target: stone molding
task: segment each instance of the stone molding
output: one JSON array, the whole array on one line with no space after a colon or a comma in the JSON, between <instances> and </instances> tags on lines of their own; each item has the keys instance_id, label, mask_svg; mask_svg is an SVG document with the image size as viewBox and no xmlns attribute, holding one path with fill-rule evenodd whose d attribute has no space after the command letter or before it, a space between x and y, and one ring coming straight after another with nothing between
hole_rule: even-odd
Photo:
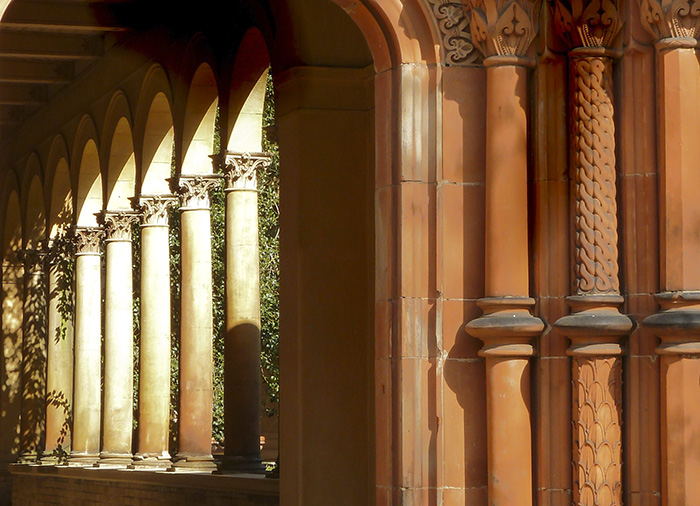
<instances>
[{"instance_id":1,"label":"stone molding","mask_svg":"<svg viewBox=\"0 0 700 506\"><path fill-rule=\"evenodd\" d=\"M101 251L101 243L103 236L103 230L99 227L76 227L74 232L75 248L75 255L95 254L99 255Z\"/></svg>"},{"instance_id":2,"label":"stone molding","mask_svg":"<svg viewBox=\"0 0 700 506\"><path fill-rule=\"evenodd\" d=\"M567 42L570 48L611 48L623 24L619 8L619 0L554 0L554 21L555 29L563 40Z\"/></svg>"},{"instance_id":3,"label":"stone molding","mask_svg":"<svg viewBox=\"0 0 700 506\"><path fill-rule=\"evenodd\" d=\"M172 195L142 195L132 199L132 206L136 211L140 213L142 226L168 226L168 209L177 204L178 198Z\"/></svg>"},{"instance_id":4,"label":"stone molding","mask_svg":"<svg viewBox=\"0 0 700 506\"><path fill-rule=\"evenodd\" d=\"M269 167L271 160L271 155L268 153L246 153L227 151L223 160L223 169L225 181L225 187L227 191L234 190L257 190L257 170Z\"/></svg>"},{"instance_id":5,"label":"stone molding","mask_svg":"<svg viewBox=\"0 0 700 506\"><path fill-rule=\"evenodd\" d=\"M139 217L138 213L131 211L106 211L98 215L98 222L102 224L104 228L105 236L107 242L118 241L131 241L132 235L132 225L137 221Z\"/></svg>"},{"instance_id":6,"label":"stone molding","mask_svg":"<svg viewBox=\"0 0 700 506\"><path fill-rule=\"evenodd\" d=\"M662 340L655 352L661 355L700 355L700 291L678 291L676 292L664 292L656 294L655 298L661 307L661 311L651 315L643 321L643 325L651 329Z\"/></svg>"},{"instance_id":7,"label":"stone molding","mask_svg":"<svg viewBox=\"0 0 700 506\"><path fill-rule=\"evenodd\" d=\"M640 8L643 27L659 41L666 39L673 39L666 45L674 47L696 47L697 39L700 34L700 4L691 0L640 0Z\"/></svg>"},{"instance_id":8,"label":"stone molding","mask_svg":"<svg viewBox=\"0 0 700 506\"><path fill-rule=\"evenodd\" d=\"M470 20L462 1L446 0L427 0L438 27L442 41L444 60L447 65L464 65L473 63L478 59L478 54L475 50L470 29Z\"/></svg>"},{"instance_id":9,"label":"stone molding","mask_svg":"<svg viewBox=\"0 0 700 506\"><path fill-rule=\"evenodd\" d=\"M181 202L181 209L208 209L210 205L209 191L220 185L221 175L215 174L201 174L197 175L182 175L178 178L174 178L170 180L171 190L175 193L179 194Z\"/></svg>"},{"instance_id":10,"label":"stone molding","mask_svg":"<svg viewBox=\"0 0 700 506\"><path fill-rule=\"evenodd\" d=\"M473 43L486 58L498 56L505 56L524 57L528 50L538 30L538 12L540 4L538 1L522 0L468 0L470 5L471 19L470 24Z\"/></svg>"}]
</instances>

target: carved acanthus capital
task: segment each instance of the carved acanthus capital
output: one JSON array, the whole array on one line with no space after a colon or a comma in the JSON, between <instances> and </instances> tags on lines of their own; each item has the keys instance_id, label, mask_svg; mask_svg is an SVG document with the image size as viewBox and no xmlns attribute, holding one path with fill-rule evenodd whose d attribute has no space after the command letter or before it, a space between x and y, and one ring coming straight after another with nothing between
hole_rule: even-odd
<instances>
[{"instance_id":1,"label":"carved acanthus capital","mask_svg":"<svg viewBox=\"0 0 700 506\"><path fill-rule=\"evenodd\" d=\"M139 216L138 213L131 211L107 211L98 215L98 222L103 225L105 234L106 241L130 241L131 237L132 225L137 222Z\"/></svg>"},{"instance_id":2,"label":"carved acanthus capital","mask_svg":"<svg viewBox=\"0 0 700 506\"><path fill-rule=\"evenodd\" d=\"M269 167L271 160L271 156L267 153L242 153L227 151L223 163L223 169L226 186L226 190L257 190L257 170Z\"/></svg>"},{"instance_id":3,"label":"carved acanthus capital","mask_svg":"<svg viewBox=\"0 0 700 506\"><path fill-rule=\"evenodd\" d=\"M24 263L26 273L39 273L44 270L48 254L45 248L38 248L36 249L24 249L19 251L18 254L19 260Z\"/></svg>"},{"instance_id":4,"label":"carved acanthus capital","mask_svg":"<svg viewBox=\"0 0 700 506\"><path fill-rule=\"evenodd\" d=\"M676 46L694 47L698 44L696 40L700 34L700 3L693 0L639 0L643 26L658 40L669 39L678 39Z\"/></svg>"},{"instance_id":5,"label":"carved acanthus capital","mask_svg":"<svg viewBox=\"0 0 700 506\"><path fill-rule=\"evenodd\" d=\"M132 199L132 207L141 214L141 221L142 225L151 225L168 226L168 210L177 204L177 197L170 195L143 195Z\"/></svg>"},{"instance_id":6,"label":"carved acanthus capital","mask_svg":"<svg viewBox=\"0 0 700 506\"><path fill-rule=\"evenodd\" d=\"M538 20L539 2L528 0L468 0L470 5L472 40L485 57L502 56L521 57L525 56L538 30Z\"/></svg>"},{"instance_id":7,"label":"carved acanthus capital","mask_svg":"<svg viewBox=\"0 0 700 506\"><path fill-rule=\"evenodd\" d=\"M182 175L178 178L171 179L171 190L180 195L181 203L181 207L187 209L206 209L210 206L209 191L217 187L220 183L222 176L215 174L204 174L200 175Z\"/></svg>"},{"instance_id":8,"label":"carved acanthus capital","mask_svg":"<svg viewBox=\"0 0 700 506\"><path fill-rule=\"evenodd\" d=\"M611 49L623 23L619 9L619 0L554 0L554 15L555 29L568 44L571 49L578 48L602 48Z\"/></svg>"},{"instance_id":9,"label":"carved acanthus capital","mask_svg":"<svg viewBox=\"0 0 700 506\"><path fill-rule=\"evenodd\" d=\"M103 230L98 227L76 227L74 234L75 246L75 255L92 254L100 254L100 249L101 241L103 237Z\"/></svg>"},{"instance_id":10,"label":"carved acanthus capital","mask_svg":"<svg viewBox=\"0 0 700 506\"><path fill-rule=\"evenodd\" d=\"M470 31L468 14L462 0L428 0L442 37L445 61L448 64L468 64L474 62L479 54L474 49Z\"/></svg>"}]
</instances>

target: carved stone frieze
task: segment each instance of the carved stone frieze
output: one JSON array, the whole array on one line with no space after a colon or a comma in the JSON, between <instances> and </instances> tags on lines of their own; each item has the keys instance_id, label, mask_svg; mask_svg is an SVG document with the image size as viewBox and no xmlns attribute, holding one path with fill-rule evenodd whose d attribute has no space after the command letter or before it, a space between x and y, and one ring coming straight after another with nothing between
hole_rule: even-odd
<instances>
[{"instance_id":1,"label":"carved stone frieze","mask_svg":"<svg viewBox=\"0 0 700 506\"><path fill-rule=\"evenodd\" d=\"M253 190L257 189L257 171L268 167L271 162L271 158L269 154L265 153L238 153L229 151L226 154L223 167L226 190Z\"/></svg>"},{"instance_id":2,"label":"carved stone frieze","mask_svg":"<svg viewBox=\"0 0 700 506\"><path fill-rule=\"evenodd\" d=\"M537 32L538 26L538 19L539 2L528 0L469 0L471 15L471 26L472 40L485 57L500 56L512 56L521 57L525 55Z\"/></svg>"},{"instance_id":3,"label":"carved stone frieze","mask_svg":"<svg viewBox=\"0 0 700 506\"><path fill-rule=\"evenodd\" d=\"M695 40L700 34L700 3L693 0L639 0L643 26L658 40L667 39L674 39L687 40L687 43L682 45L692 46L696 45Z\"/></svg>"},{"instance_id":4,"label":"carved stone frieze","mask_svg":"<svg viewBox=\"0 0 700 506\"><path fill-rule=\"evenodd\" d=\"M455 65L474 63L478 56L472 41L472 35L469 28L470 20L462 1L448 0L428 0L441 35L444 52L445 63Z\"/></svg>"},{"instance_id":5,"label":"carved stone frieze","mask_svg":"<svg viewBox=\"0 0 700 506\"><path fill-rule=\"evenodd\" d=\"M168 210L177 204L177 197L170 195L144 195L132 199L132 207L137 211L141 213L141 221L142 225L153 225L168 226Z\"/></svg>"},{"instance_id":6,"label":"carved stone frieze","mask_svg":"<svg viewBox=\"0 0 700 506\"><path fill-rule=\"evenodd\" d=\"M623 23L619 9L619 0L554 0L554 22L556 31L568 44L570 48L611 48L615 39L621 28Z\"/></svg>"},{"instance_id":7,"label":"carved stone frieze","mask_svg":"<svg viewBox=\"0 0 700 506\"><path fill-rule=\"evenodd\" d=\"M103 223L106 241L131 241L131 236L132 226L138 219L138 214L134 212L124 211L108 211L99 215L98 220Z\"/></svg>"},{"instance_id":8,"label":"carved stone frieze","mask_svg":"<svg viewBox=\"0 0 700 506\"><path fill-rule=\"evenodd\" d=\"M215 188L220 184L221 176L212 174L210 175L183 175L178 178L171 181L171 189L180 195L181 203L181 208L208 208L210 204L209 195L209 191Z\"/></svg>"},{"instance_id":9,"label":"carved stone frieze","mask_svg":"<svg viewBox=\"0 0 700 506\"><path fill-rule=\"evenodd\" d=\"M76 227L74 234L75 240L75 251L76 255L87 254L100 254L100 249L101 241L103 237L103 229L96 227Z\"/></svg>"}]
</instances>

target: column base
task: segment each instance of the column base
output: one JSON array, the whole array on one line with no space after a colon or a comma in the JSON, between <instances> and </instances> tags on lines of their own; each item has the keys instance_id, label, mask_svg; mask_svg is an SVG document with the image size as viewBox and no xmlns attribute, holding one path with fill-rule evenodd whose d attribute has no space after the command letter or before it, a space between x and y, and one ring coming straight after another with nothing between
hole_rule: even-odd
<instances>
[{"instance_id":1,"label":"column base","mask_svg":"<svg viewBox=\"0 0 700 506\"><path fill-rule=\"evenodd\" d=\"M101 452L100 455L100 460L93 466L100 468L124 468L132 464L133 460L133 455L129 453L119 454L121 453Z\"/></svg>"},{"instance_id":2,"label":"column base","mask_svg":"<svg viewBox=\"0 0 700 506\"><path fill-rule=\"evenodd\" d=\"M173 472L206 472L211 473L217 471L218 468L212 455L198 455L178 454L175 458L172 466L167 470Z\"/></svg>"},{"instance_id":3,"label":"column base","mask_svg":"<svg viewBox=\"0 0 700 506\"><path fill-rule=\"evenodd\" d=\"M651 315L643 321L643 325L653 330L662 341L656 351L660 355L700 355L700 292L694 291L683 291L679 292L663 292L655 295L655 299L661 307L661 311Z\"/></svg>"},{"instance_id":4,"label":"column base","mask_svg":"<svg viewBox=\"0 0 700 506\"><path fill-rule=\"evenodd\" d=\"M243 472L252 473L265 473L265 467L260 456L230 456L224 455L221 459L218 467L220 472L225 471Z\"/></svg>"},{"instance_id":5,"label":"column base","mask_svg":"<svg viewBox=\"0 0 700 506\"><path fill-rule=\"evenodd\" d=\"M138 453L134 456L131 464L127 466L127 469L150 470L165 470L172 466L172 461L169 453L163 451L163 454L148 454Z\"/></svg>"},{"instance_id":6,"label":"column base","mask_svg":"<svg viewBox=\"0 0 700 506\"><path fill-rule=\"evenodd\" d=\"M35 450L30 452L26 452L21 454L17 460L16 464L23 464L28 465L33 464L37 464L39 460L39 455Z\"/></svg>"},{"instance_id":7,"label":"column base","mask_svg":"<svg viewBox=\"0 0 700 506\"><path fill-rule=\"evenodd\" d=\"M39 463L42 465L52 466L64 464L70 456L70 452L65 450L61 446L55 449L50 451L43 451L39 460Z\"/></svg>"},{"instance_id":8,"label":"column base","mask_svg":"<svg viewBox=\"0 0 700 506\"><path fill-rule=\"evenodd\" d=\"M86 467L94 465L99 459L99 454L70 452L71 453L67 460L63 465L70 466L82 467Z\"/></svg>"}]
</instances>

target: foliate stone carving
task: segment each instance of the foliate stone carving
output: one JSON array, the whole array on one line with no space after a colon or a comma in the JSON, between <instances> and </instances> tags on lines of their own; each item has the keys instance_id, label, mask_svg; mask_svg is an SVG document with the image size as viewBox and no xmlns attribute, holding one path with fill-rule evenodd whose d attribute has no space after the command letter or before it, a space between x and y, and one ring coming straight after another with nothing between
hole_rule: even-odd
<instances>
[{"instance_id":1,"label":"foliate stone carving","mask_svg":"<svg viewBox=\"0 0 700 506\"><path fill-rule=\"evenodd\" d=\"M135 197L132 201L132 207L137 211L141 213L141 221L142 225L153 225L168 226L168 210L177 204L177 197L170 195L143 195L140 197Z\"/></svg>"},{"instance_id":2,"label":"foliate stone carving","mask_svg":"<svg viewBox=\"0 0 700 506\"><path fill-rule=\"evenodd\" d=\"M485 57L498 56L524 56L537 32L539 2L527 0L470 0L472 40Z\"/></svg>"},{"instance_id":3,"label":"foliate stone carving","mask_svg":"<svg viewBox=\"0 0 700 506\"><path fill-rule=\"evenodd\" d=\"M220 184L221 176L212 174L213 175L182 175L177 180L173 179L171 189L180 195L181 203L181 208L208 208L210 204L209 195L209 191L215 188Z\"/></svg>"},{"instance_id":4,"label":"foliate stone carving","mask_svg":"<svg viewBox=\"0 0 700 506\"><path fill-rule=\"evenodd\" d=\"M621 436L622 374L621 359L617 357L596 358L576 355L573 359L573 418L574 494L573 503L578 506L599 505L621 505Z\"/></svg>"},{"instance_id":5,"label":"foliate stone carving","mask_svg":"<svg viewBox=\"0 0 700 506\"><path fill-rule=\"evenodd\" d=\"M584 47L589 48L611 48L613 43L623 24L619 11L618 0L554 0L554 18L555 28L561 37L568 43L570 48Z\"/></svg>"},{"instance_id":6,"label":"foliate stone carving","mask_svg":"<svg viewBox=\"0 0 700 506\"><path fill-rule=\"evenodd\" d=\"M76 255L87 254L99 254L100 252L101 241L103 236L103 230L97 227L76 227L74 234L75 240L75 251Z\"/></svg>"},{"instance_id":7,"label":"foliate stone carving","mask_svg":"<svg viewBox=\"0 0 700 506\"><path fill-rule=\"evenodd\" d=\"M106 241L131 241L132 226L138 219L138 214L134 212L124 211L107 211L101 215L98 219L103 225L105 234Z\"/></svg>"},{"instance_id":8,"label":"foliate stone carving","mask_svg":"<svg viewBox=\"0 0 700 506\"><path fill-rule=\"evenodd\" d=\"M461 1L447 0L429 0L430 4L441 34L446 64L468 64L474 62L478 55L474 48L469 27L469 18Z\"/></svg>"},{"instance_id":9,"label":"foliate stone carving","mask_svg":"<svg viewBox=\"0 0 700 506\"><path fill-rule=\"evenodd\" d=\"M25 267L25 272L29 273L42 272L44 269L48 254L47 250L43 249L28 249L20 250L18 254L19 260L23 262Z\"/></svg>"},{"instance_id":10,"label":"foliate stone carving","mask_svg":"<svg viewBox=\"0 0 700 506\"><path fill-rule=\"evenodd\" d=\"M257 189L257 170L269 167L271 160L270 154L264 153L236 153L230 151L226 153L223 170L227 190L253 190Z\"/></svg>"},{"instance_id":11,"label":"foliate stone carving","mask_svg":"<svg viewBox=\"0 0 700 506\"><path fill-rule=\"evenodd\" d=\"M700 35L700 3L693 0L639 0L643 26L658 40L667 39L689 39L685 45L692 46L696 45L694 39Z\"/></svg>"},{"instance_id":12,"label":"foliate stone carving","mask_svg":"<svg viewBox=\"0 0 700 506\"><path fill-rule=\"evenodd\" d=\"M619 294L617 235L617 215L615 169L615 131L612 98L612 66L610 58L603 56L573 56L571 60L572 106L572 165L575 187L575 268L574 293L578 295L593 294Z\"/></svg>"}]
</instances>

